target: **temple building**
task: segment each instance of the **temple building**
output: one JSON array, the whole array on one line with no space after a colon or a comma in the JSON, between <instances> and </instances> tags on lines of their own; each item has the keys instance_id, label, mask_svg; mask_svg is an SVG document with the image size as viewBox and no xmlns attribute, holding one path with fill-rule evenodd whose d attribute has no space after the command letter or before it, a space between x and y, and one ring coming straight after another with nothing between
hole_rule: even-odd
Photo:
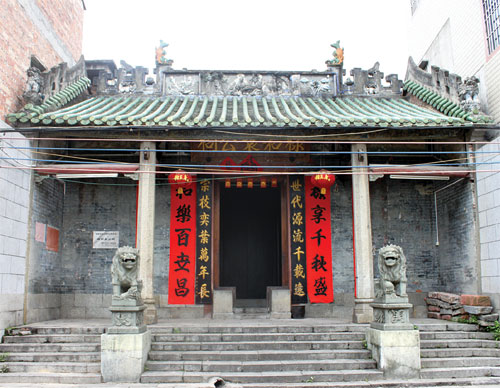
<instances>
[{"instance_id":1,"label":"temple building","mask_svg":"<svg viewBox=\"0 0 500 388\"><path fill-rule=\"evenodd\" d=\"M272 318L353 316L353 322L370 322L374 319L370 304L374 299L375 252L387 243L402 246L407 258L408 290L414 318L428 316L424 300L428 291L480 294L474 161L476 156L469 142L498 127L469 102L474 100L477 86L446 72L427 73L410 61L405 83L393 74L385 76L378 63L366 70L355 68L347 78L343 66L343 50L337 41L323 71L223 71L175 69L164 44L157 48L155 77L148 76L148 69L104 60L80 61L71 67L63 64L50 70L30 72L24 108L6 117L15 130L29 139L34 181L31 194L27 269L26 322L65 318L110 318L111 259L119 246L136 246L140 251L139 269L147 324L165 318L229 317L263 308Z\"/></svg>"}]
</instances>

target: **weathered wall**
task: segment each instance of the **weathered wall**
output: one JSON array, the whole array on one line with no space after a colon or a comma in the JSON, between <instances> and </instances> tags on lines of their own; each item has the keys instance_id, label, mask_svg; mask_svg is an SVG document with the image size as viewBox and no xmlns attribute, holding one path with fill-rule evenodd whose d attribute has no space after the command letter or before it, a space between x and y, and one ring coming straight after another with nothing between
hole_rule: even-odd
<instances>
[{"instance_id":1,"label":"weathered wall","mask_svg":"<svg viewBox=\"0 0 500 388\"><path fill-rule=\"evenodd\" d=\"M110 269L115 249L92 249L92 237L93 231L119 231L119 237L120 245L135 246L136 208L136 184L130 180L123 180L119 182L129 186L120 186L116 180L96 180L86 182L86 184L66 183L66 190L64 212L64 237L62 246L61 273L62 312L61 317L87 318L92 317L110 317L110 313L107 309L111 303L110 297L111 291L111 276Z\"/></svg>"},{"instance_id":2,"label":"weathered wall","mask_svg":"<svg viewBox=\"0 0 500 388\"><path fill-rule=\"evenodd\" d=\"M29 245L29 260L27 271L28 283L27 322L33 322L60 318L61 305L60 298L60 274L62 269L61 258L61 242L64 234L63 224L64 188L62 183L53 179L46 179L39 183L34 183L32 187L33 194L32 207L32 213L30 225L31 231ZM59 241L55 248L49 248L49 228L59 230ZM45 232L37 237L36 228L37 222Z\"/></svg>"},{"instance_id":3,"label":"weathered wall","mask_svg":"<svg viewBox=\"0 0 500 388\"><path fill-rule=\"evenodd\" d=\"M92 249L92 231L120 231L120 246L124 245L135 246L136 214L136 184L130 180L121 180L122 185L116 185L116 181L97 180L89 184L67 183L64 210L64 240L62 246L60 293L62 299L62 317L84 318L95 317L109 317L111 286L111 263L115 249ZM165 306L168 287L169 225L170 205L170 189L166 186L159 184L156 188L156 210L154 280L154 289L160 303Z\"/></svg>"},{"instance_id":4,"label":"weathered wall","mask_svg":"<svg viewBox=\"0 0 500 388\"><path fill-rule=\"evenodd\" d=\"M439 279L440 283L439 290L453 293L474 294L479 293L479 263L476 248L476 231L474 223L473 187L474 183L467 180L453 181L436 185L436 189L441 190L437 193L439 236L439 245L437 249L440 265Z\"/></svg>"},{"instance_id":5,"label":"weathered wall","mask_svg":"<svg viewBox=\"0 0 500 388\"><path fill-rule=\"evenodd\" d=\"M22 168L30 163L24 159L29 158L29 151L12 149L13 145L17 147L29 146L28 142L19 135L13 134L0 134L0 264L0 330L23 322L23 304L25 283L26 251L27 244L30 182L30 171ZM8 126L0 121L0 128ZM13 140L14 137L22 140Z\"/></svg>"},{"instance_id":6,"label":"weathered wall","mask_svg":"<svg viewBox=\"0 0 500 388\"><path fill-rule=\"evenodd\" d=\"M374 265L378 249L389 242L403 246L408 259L409 290L414 303L423 303L423 293L433 290L465 291L475 280L462 277L460 269L464 262L474 261L473 242L473 225L469 222L471 203L470 183L458 185L439 197L439 222L440 236L457 235L447 246L444 242L436 248L433 191L444 185L430 182L393 180L386 177L371 183ZM110 265L114 249L92 249L92 230L120 230L120 245L134 245L135 239L136 186L114 186L67 183L64 204L64 216L60 271L61 281L61 316L77 318L108 317L111 291ZM354 278L353 273L351 179L340 178L332 191L333 275L336 305L353 305ZM156 193L154 288L161 307L167 306L169 237L170 191L168 186L158 185ZM133 181L123 181L129 184Z\"/></svg>"}]
</instances>

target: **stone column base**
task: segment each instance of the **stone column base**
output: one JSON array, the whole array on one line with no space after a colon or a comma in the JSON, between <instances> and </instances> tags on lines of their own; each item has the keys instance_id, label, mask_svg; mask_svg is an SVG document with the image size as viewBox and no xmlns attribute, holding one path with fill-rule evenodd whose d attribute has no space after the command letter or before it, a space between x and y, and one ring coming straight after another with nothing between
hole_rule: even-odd
<instances>
[{"instance_id":1,"label":"stone column base","mask_svg":"<svg viewBox=\"0 0 500 388\"><path fill-rule=\"evenodd\" d=\"M373 310L369 303L373 303L373 299L355 299L355 304L353 312L353 323L369 323L373 321Z\"/></svg>"},{"instance_id":2,"label":"stone column base","mask_svg":"<svg viewBox=\"0 0 500 388\"><path fill-rule=\"evenodd\" d=\"M268 308L270 315L270 319L291 319L291 297L289 288L277 287L267 287L267 298Z\"/></svg>"},{"instance_id":3,"label":"stone column base","mask_svg":"<svg viewBox=\"0 0 500 388\"><path fill-rule=\"evenodd\" d=\"M367 345L372 353L372 357L376 360L379 369L383 370L385 378L419 378L421 366L420 353L420 339L418 330L389 330L385 331L373 328L369 328L366 333Z\"/></svg>"},{"instance_id":4,"label":"stone column base","mask_svg":"<svg viewBox=\"0 0 500 388\"><path fill-rule=\"evenodd\" d=\"M151 346L151 332L148 330L139 334L102 334L101 339L101 371L104 382L139 382Z\"/></svg>"},{"instance_id":5,"label":"stone column base","mask_svg":"<svg viewBox=\"0 0 500 388\"><path fill-rule=\"evenodd\" d=\"M233 313L234 301L236 298L236 289L233 287L222 287L213 290L213 306L212 315L213 319L225 319L233 317Z\"/></svg>"}]
</instances>

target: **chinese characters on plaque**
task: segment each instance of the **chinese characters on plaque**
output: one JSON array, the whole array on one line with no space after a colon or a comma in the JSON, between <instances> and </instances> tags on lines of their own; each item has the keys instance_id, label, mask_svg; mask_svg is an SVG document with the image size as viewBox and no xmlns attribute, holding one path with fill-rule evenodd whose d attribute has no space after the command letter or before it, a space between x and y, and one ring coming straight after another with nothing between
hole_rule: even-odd
<instances>
[{"instance_id":1,"label":"chinese characters on plaque","mask_svg":"<svg viewBox=\"0 0 500 388\"><path fill-rule=\"evenodd\" d=\"M310 303L333 303L332 259L331 232L331 213L330 190L326 190L325 194L321 194L321 189L313 185L307 176L305 179L305 208L306 232L305 234L307 258L307 292Z\"/></svg>"},{"instance_id":2,"label":"chinese characters on plaque","mask_svg":"<svg viewBox=\"0 0 500 388\"><path fill-rule=\"evenodd\" d=\"M212 262L211 258L212 246L212 234L213 184L212 180L200 177L197 187L197 206L196 210L197 224L196 261L196 304L212 304Z\"/></svg>"},{"instance_id":3,"label":"chinese characters on plaque","mask_svg":"<svg viewBox=\"0 0 500 388\"><path fill-rule=\"evenodd\" d=\"M197 205L196 200L197 194L195 181L179 191L175 185L171 185L171 207L170 230L170 257L169 280L169 292L168 297L169 304L194 304L195 300L196 245L197 239Z\"/></svg>"},{"instance_id":4,"label":"chinese characters on plaque","mask_svg":"<svg viewBox=\"0 0 500 388\"><path fill-rule=\"evenodd\" d=\"M304 180L303 176L291 176L289 181L290 215L291 251L291 269L292 279L291 284L292 304L307 304L306 248L305 223L305 201Z\"/></svg>"}]
</instances>

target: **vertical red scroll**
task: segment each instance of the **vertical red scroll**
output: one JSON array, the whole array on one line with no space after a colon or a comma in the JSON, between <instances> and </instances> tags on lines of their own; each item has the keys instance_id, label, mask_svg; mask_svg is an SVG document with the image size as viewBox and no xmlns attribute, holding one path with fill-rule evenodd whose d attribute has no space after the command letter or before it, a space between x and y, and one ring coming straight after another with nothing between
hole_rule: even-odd
<instances>
[{"instance_id":1,"label":"vertical red scroll","mask_svg":"<svg viewBox=\"0 0 500 388\"><path fill-rule=\"evenodd\" d=\"M306 269L307 265L306 260L305 229L305 223L304 176L290 176L289 194L290 202L290 227L291 239L290 243L291 253L291 272L292 276L291 285L291 289L292 295L291 300L293 305L303 304L307 303L307 282Z\"/></svg>"},{"instance_id":2,"label":"vertical red scroll","mask_svg":"<svg viewBox=\"0 0 500 388\"><path fill-rule=\"evenodd\" d=\"M310 303L333 303L333 297L332 252L331 235L331 213L330 190L327 190L326 194L321 194L320 188L313 186L308 177L305 177L305 201L306 231L307 285L308 295Z\"/></svg>"},{"instance_id":3,"label":"vertical red scroll","mask_svg":"<svg viewBox=\"0 0 500 388\"><path fill-rule=\"evenodd\" d=\"M198 176L199 183L197 184L198 188L197 212L197 224L198 230L197 234L196 269L196 304L212 304L213 295L212 288L212 235L213 201L213 181L208 177Z\"/></svg>"},{"instance_id":4,"label":"vertical red scroll","mask_svg":"<svg viewBox=\"0 0 500 388\"><path fill-rule=\"evenodd\" d=\"M168 304L194 304L195 300L196 247L196 242L197 238L196 231L196 183L192 183L188 186L183 188L182 193L179 193L174 185L171 186L171 205L170 228L170 256L169 283Z\"/></svg>"}]
</instances>

